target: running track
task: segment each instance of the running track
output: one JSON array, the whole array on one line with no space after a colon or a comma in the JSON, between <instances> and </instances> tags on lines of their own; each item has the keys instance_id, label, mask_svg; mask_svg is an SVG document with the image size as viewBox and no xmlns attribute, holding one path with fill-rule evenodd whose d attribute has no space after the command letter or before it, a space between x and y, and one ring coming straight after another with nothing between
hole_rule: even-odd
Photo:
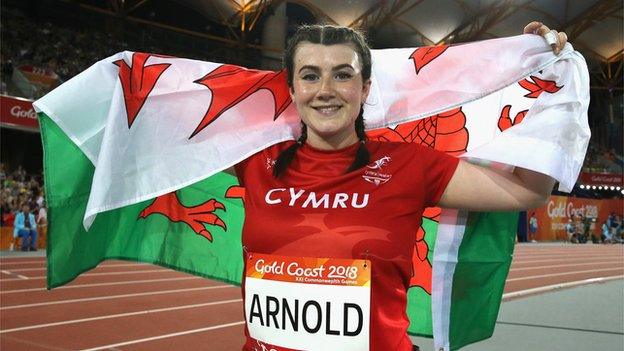
<instances>
[{"instance_id":1,"label":"running track","mask_svg":"<svg viewBox=\"0 0 624 351\"><path fill-rule=\"evenodd\" d=\"M0 258L0 349L4 351L77 350L239 350L243 342L243 314L239 287L199 278L151 265L119 261L106 261L66 286L49 291L45 290L45 262L43 257ZM523 244L516 247L512 268L506 284L504 299L509 299L580 284L597 283L606 279L624 279L624 247L620 245L583 245Z\"/></svg>"}]
</instances>

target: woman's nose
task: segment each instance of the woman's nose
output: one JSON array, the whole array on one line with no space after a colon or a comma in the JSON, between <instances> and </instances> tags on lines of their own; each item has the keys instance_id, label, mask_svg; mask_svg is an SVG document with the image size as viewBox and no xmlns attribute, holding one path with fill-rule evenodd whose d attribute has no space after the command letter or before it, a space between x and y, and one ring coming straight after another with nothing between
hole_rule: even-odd
<instances>
[{"instance_id":1,"label":"woman's nose","mask_svg":"<svg viewBox=\"0 0 624 351\"><path fill-rule=\"evenodd\" d=\"M334 83L332 79L330 78L321 78L319 89L317 92L317 98L321 99L325 99L332 98L335 96L335 92L333 83Z\"/></svg>"}]
</instances>

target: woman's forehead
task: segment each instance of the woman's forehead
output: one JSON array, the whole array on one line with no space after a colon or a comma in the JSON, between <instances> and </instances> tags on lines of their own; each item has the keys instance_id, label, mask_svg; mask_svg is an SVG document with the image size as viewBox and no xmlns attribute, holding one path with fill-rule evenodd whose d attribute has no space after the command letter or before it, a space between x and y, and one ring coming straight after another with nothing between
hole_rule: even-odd
<instances>
[{"instance_id":1,"label":"woman's forehead","mask_svg":"<svg viewBox=\"0 0 624 351\"><path fill-rule=\"evenodd\" d=\"M340 44L326 45L307 42L303 42L297 45L294 56L295 71L298 71L301 67L308 66L323 68L328 68L335 67L347 64L354 68L357 71L361 70L361 62L353 46L349 44Z\"/></svg>"}]
</instances>

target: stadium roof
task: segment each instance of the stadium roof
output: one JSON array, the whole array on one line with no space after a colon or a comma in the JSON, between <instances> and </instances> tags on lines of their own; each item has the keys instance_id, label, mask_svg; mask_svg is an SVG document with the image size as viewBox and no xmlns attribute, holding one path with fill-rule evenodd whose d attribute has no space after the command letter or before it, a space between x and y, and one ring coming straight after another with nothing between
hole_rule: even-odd
<instances>
[{"instance_id":1,"label":"stadium roof","mask_svg":"<svg viewBox=\"0 0 624 351\"><path fill-rule=\"evenodd\" d=\"M386 47L433 45L445 43L464 42L519 34L525 24L533 20L541 21L552 28L567 32L570 41L587 56L605 62L612 62L621 58L624 45L624 21L622 15L622 1L615 0L408 0L288 0L307 9L318 21L365 28L368 32L375 33L376 42ZM214 21L242 29L251 30L260 17L264 16L270 11L270 7L286 1L279 0L178 0ZM147 1L134 1L138 6Z\"/></svg>"}]
</instances>

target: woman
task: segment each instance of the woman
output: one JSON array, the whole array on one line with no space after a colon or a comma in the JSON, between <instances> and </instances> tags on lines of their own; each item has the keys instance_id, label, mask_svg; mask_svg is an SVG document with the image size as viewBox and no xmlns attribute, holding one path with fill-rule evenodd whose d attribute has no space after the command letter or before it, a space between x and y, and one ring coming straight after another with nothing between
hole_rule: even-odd
<instances>
[{"instance_id":1,"label":"woman","mask_svg":"<svg viewBox=\"0 0 624 351\"><path fill-rule=\"evenodd\" d=\"M408 282L411 275L411 260L414 243L413 234L420 225L424 208L434 206L481 211L507 211L539 207L549 196L555 180L542 174L519 168L510 174L473 165L437 151L416 144L367 141L364 131L363 107L371 87L371 54L362 36L348 27L306 26L299 29L289 41L284 58L291 98L302 120L302 134L299 140L274 145L252 156L236 166L236 172L242 185L248 189L245 199L246 218L243 230L243 245L247 267L244 285L247 342L243 350L319 349L412 350L413 346L406 332L409 322L405 313ZM370 289L356 285L342 285L324 281L311 292L297 284L280 280L285 270L302 279L318 279L327 266L304 266L309 259L325 262L335 259L352 260L345 268L355 267L370 280ZM525 32L550 33L549 28L534 21L525 28ZM557 45L553 48L557 53L567 41L564 33L555 34ZM361 305L348 302L359 297L364 295ZM292 311L303 306L303 314ZM264 279L258 279L253 275L264 275Z\"/></svg>"}]
</instances>

